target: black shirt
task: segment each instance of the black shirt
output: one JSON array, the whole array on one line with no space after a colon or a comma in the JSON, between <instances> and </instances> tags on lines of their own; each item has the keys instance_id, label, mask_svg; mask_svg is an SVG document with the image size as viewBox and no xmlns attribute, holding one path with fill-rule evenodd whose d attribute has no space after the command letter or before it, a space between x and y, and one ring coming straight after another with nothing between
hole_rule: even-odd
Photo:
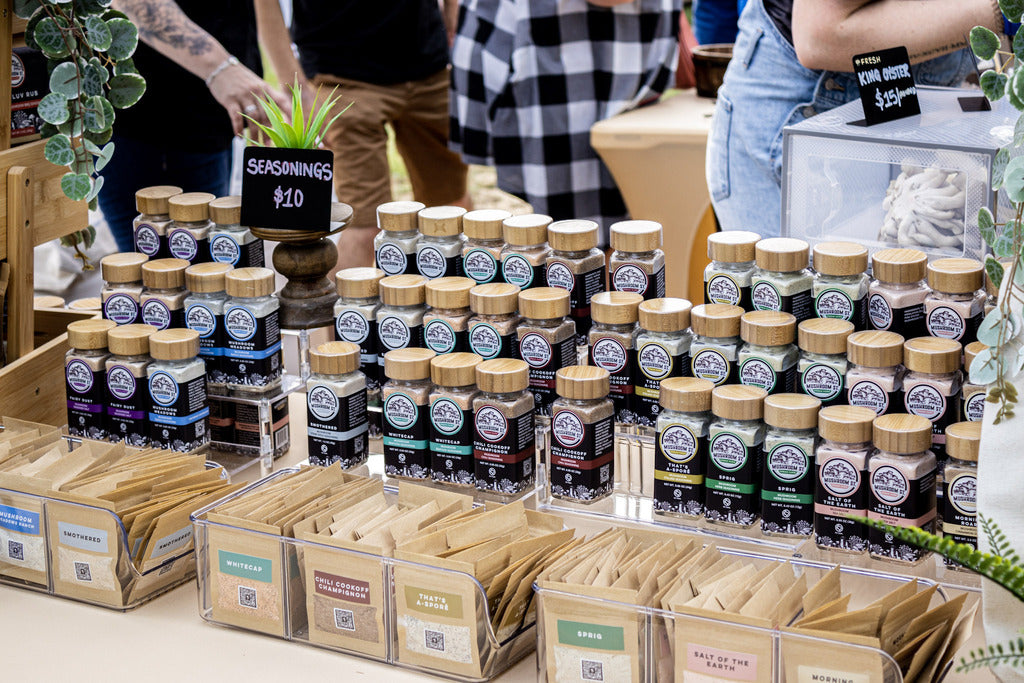
<instances>
[{"instance_id":1,"label":"black shirt","mask_svg":"<svg viewBox=\"0 0 1024 683\"><path fill-rule=\"evenodd\" d=\"M382 85L423 79L445 68L448 61L447 40L443 21L437 0L294 0L292 36L299 52L302 67L309 78L318 73Z\"/></svg>"},{"instance_id":2,"label":"black shirt","mask_svg":"<svg viewBox=\"0 0 1024 683\"><path fill-rule=\"evenodd\" d=\"M167 147L192 152L222 151L230 147L233 134L228 114L210 93L203 80L140 41L133 58L135 65L148 84L141 100L131 108L115 110L114 129L117 135L160 142ZM218 40L229 52L258 74L262 73L258 47L254 5L252 0L177 0L177 4L188 17Z\"/></svg>"},{"instance_id":3,"label":"black shirt","mask_svg":"<svg viewBox=\"0 0 1024 683\"><path fill-rule=\"evenodd\" d=\"M765 9L784 38L791 44L793 43L792 34L792 20L793 0L763 0Z\"/></svg>"}]
</instances>

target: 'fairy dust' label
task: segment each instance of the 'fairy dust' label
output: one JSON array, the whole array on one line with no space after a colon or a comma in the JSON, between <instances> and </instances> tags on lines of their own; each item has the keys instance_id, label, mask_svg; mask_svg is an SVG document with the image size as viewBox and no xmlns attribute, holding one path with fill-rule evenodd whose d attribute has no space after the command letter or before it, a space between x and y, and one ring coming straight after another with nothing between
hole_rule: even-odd
<instances>
[{"instance_id":1,"label":"'fairy dust' label","mask_svg":"<svg viewBox=\"0 0 1024 683\"><path fill-rule=\"evenodd\" d=\"M119 325L134 324L139 321L140 311L140 307L139 302L129 295L120 293L116 293L108 297L103 305L104 318L115 322Z\"/></svg>"},{"instance_id":2,"label":"'fairy dust' label","mask_svg":"<svg viewBox=\"0 0 1024 683\"><path fill-rule=\"evenodd\" d=\"M654 479L654 510L698 517L703 512L704 489L703 459L707 449L707 437L695 434L688 426L681 424L670 424L657 434Z\"/></svg>"},{"instance_id":3,"label":"'fairy dust' label","mask_svg":"<svg viewBox=\"0 0 1024 683\"><path fill-rule=\"evenodd\" d=\"M108 368L106 374L108 427L112 438L123 440L130 446L143 446L149 444L149 432L147 420L148 397L145 391L139 391L140 379L135 377L128 367L121 365L113 365Z\"/></svg>"},{"instance_id":4,"label":"'fairy dust' label","mask_svg":"<svg viewBox=\"0 0 1024 683\"><path fill-rule=\"evenodd\" d=\"M103 370L93 371L87 363L78 359L72 359L66 364L67 412L69 434L95 439L107 438L106 421L104 414L105 395L106 391L103 379Z\"/></svg>"},{"instance_id":5,"label":"'fairy dust' label","mask_svg":"<svg viewBox=\"0 0 1024 683\"><path fill-rule=\"evenodd\" d=\"M142 305L141 316L143 323L154 326L157 330L174 329L184 327L184 309L179 309L171 310L166 303L159 299L152 298L148 300Z\"/></svg>"},{"instance_id":6,"label":"'fairy dust' label","mask_svg":"<svg viewBox=\"0 0 1024 683\"><path fill-rule=\"evenodd\" d=\"M136 251L144 254L152 259L156 257L161 250L161 236L152 225L145 223L140 223L136 229L134 237Z\"/></svg>"},{"instance_id":7,"label":"'fairy dust' label","mask_svg":"<svg viewBox=\"0 0 1024 683\"><path fill-rule=\"evenodd\" d=\"M593 423L586 423L572 410L559 410L552 418L551 469L549 476L552 496L582 500L593 500L609 493L614 483L613 472L614 462L613 415Z\"/></svg>"},{"instance_id":8,"label":"'fairy dust' label","mask_svg":"<svg viewBox=\"0 0 1024 683\"><path fill-rule=\"evenodd\" d=\"M209 256L208 243L206 239L199 240L187 230L178 229L171 231L168 237L168 247L171 253L172 257L182 259L194 263L205 262L210 260Z\"/></svg>"},{"instance_id":9,"label":"'fairy dust' label","mask_svg":"<svg viewBox=\"0 0 1024 683\"><path fill-rule=\"evenodd\" d=\"M693 355L691 360L692 370L692 375L697 378L709 380L717 386L724 384L732 383L735 378L736 371L731 362L720 352L714 349L704 349Z\"/></svg>"},{"instance_id":10,"label":"'fairy dust' label","mask_svg":"<svg viewBox=\"0 0 1024 683\"><path fill-rule=\"evenodd\" d=\"M384 242L378 248L376 254L377 267L388 275L393 275L410 273L410 262L407 255L396 243Z\"/></svg>"}]
</instances>

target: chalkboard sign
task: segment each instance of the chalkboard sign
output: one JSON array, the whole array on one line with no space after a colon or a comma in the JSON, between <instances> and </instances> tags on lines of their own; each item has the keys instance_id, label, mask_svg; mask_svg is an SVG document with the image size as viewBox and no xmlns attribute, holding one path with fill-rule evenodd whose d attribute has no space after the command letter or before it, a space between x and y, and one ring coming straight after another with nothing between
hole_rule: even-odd
<instances>
[{"instance_id":1,"label":"chalkboard sign","mask_svg":"<svg viewBox=\"0 0 1024 683\"><path fill-rule=\"evenodd\" d=\"M329 231L332 200L333 154L327 150L310 150L264 147L247 147L244 152L242 188L241 224L248 227L321 231Z\"/></svg>"},{"instance_id":2,"label":"chalkboard sign","mask_svg":"<svg viewBox=\"0 0 1024 683\"><path fill-rule=\"evenodd\" d=\"M909 56L906 47L901 46L884 50L857 55L853 57L853 64L858 84L867 126L920 114L920 108L916 88L911 71Z\"/></svg>"}]
</instances>

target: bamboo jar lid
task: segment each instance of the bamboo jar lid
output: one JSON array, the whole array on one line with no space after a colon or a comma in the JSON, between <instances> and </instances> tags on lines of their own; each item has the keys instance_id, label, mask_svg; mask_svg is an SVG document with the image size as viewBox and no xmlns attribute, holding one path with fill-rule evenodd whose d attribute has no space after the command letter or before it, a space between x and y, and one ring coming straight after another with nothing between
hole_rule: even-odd
<instances>
[{"instance_id":1,"label":"bamboo jar lid","mask_svg":"<svg viewBox=\"0 0 1024 683\"><path fill-rule=\"evenodd\" d=\"M702 304L693 307L691 311L691 323L694 333L700 336L714 338L736 337L740 335L741 319L744 311L741 307L727 304Z\"/></svg>"},{"instance_id":2,"label":"bamboo jar lid","mask_svg":"<svg viewBox=\"0 0 1024 683\"><path fill-rule=\"evenodd\" d=\"M356 371L360 365L360 347L354 343L343 341L334 341L321 344L315 348L310 350L310 368L313 373L328 375L339 375L346 374Z\"/></svg>"},{"instance_id":3,"label":"bamboo jar lid","mask_svg":"<svg viewBox=\"0 0 1024 683\"><path fill-rule=\"evenodd\" d=\"M798 346L802 350L812 353L831 355L836 354L845 354L847 349L847 339L854 330L853 322L838 319L815 318L802 321L798 327Z\"/></svg>"},{"instance_id":4,"label":"bamboo jar lid","mask_svg":"<svg viewBox=\"0 0 1024 683\"><path fill-rule=\"evenodd\" d=\"M556 373L556 391L559 396L567 399L588 400L604 399L608 396L610 388L610 376L606 370L593 366L586 366L576 365L559 369Z\"/></svg>"},{"instance_id":5,"label":"bamboo jar lid","mask_svg":"<svg viewBox=\"0 0 1024 683\"><path fill-rule=\"evenodd\" d=\"M983 265L977 260L966 258L943 258L928 263L927 272L928 285L935 291L946 293L970 293L982 288L984 284Z\"/></svg>"},{"instance_id":6,"label":"bamboo jar lid","mask_svg":"<svg viewBox=\"0 0 1024 683\"><path fill-rule=\"evenodd\" d=\"M808 266L809 246L807 242L793 238L780 238L761 239L755 246L757 268L774 272L790 272L802 270Z\"/></svg>"},{"instance_id":7,"label":"bamboo jar lid","mask_svg":"<svg viewBox=\"0 0 1024 683\"><path fill-rule=\"evenodd\" d=\"M831 276L849 276L858 275L866 272L868 264L868 250L863 246L857 243L842 241L830 241L816 244L813 249L813 267L819 273Z\"/></svg>"},{"instance_id":8,"label":"bamboo jar lid","mask_svg":"<svg viewBox=\"0 0 1024 683\"><path fill-rule=\"evenodd\" d=\"M229 297L250 298L269 296L274 293L275 283L275 274L273 270L261 267L244 268L234 269L225 274L225 288Z\"/></svg>"},{"instance_id":9,"label":"bamboo jar lid","mask_svg":"<svg viewBox=\"0 0 1024 683\"><path fill-rule=\"evenodd\" d=\"M557 221L552 223L548 226L548 242L554 251L571 252L587 251L597 246L599 238L599 225L594 221L574 219Z\"/></svg>"},{"instance_id":10,"label":"bamboo jar lid","mask_svg":"<svg viewBox=\"0 0 1024 683\"><path fill-rule=\"evenodd\" d=\"M424 286L426 304L432 308L455 309L467 308L470 304L470 292L477 284L468 277L451 277L444 277L428 281Z\"/></svg>"},{"instance_id":11,"label":"bamboo jar lid","mask_svg":"<svg viewBox=\"0 0 1024 683\"><path fill-rule=\"evenodd\" d=\"M823 408L819 411L818 418L819 433L822 438L838 443L853 444L868 443L872 442L872 430L876 414L873 409L861 406L835 405Z\"/></svg>"},{"instance_id":12,"label":"bamboo jar lid","mask_svg":"<svg viewBox=\"0 0 1024 683\"><path fill-rule=\"evenodd\" d=\"M225 275L233 269L229 264L212 262L191 265L185 270L186 286L190 291L198 293L211 293L225 291Z\"/></svg>"},{"instance_id":13,"label":"bamboo jar lid","mask_svg":"<svg viewBox=\"0 0 1024 683\"><path fill-rule=\"evenodd\" d=\"M437 237L454 236L461 234L462 230L462 218L467 212L465 208L454 206L425 207L418 212L418 228L421 235Z\"/></svg>"},{"instance_id":14,"label":"bamboo jar lid","mask_svg":"<svg viewBox=\"0 0 1024 683\"><path fill-rule=\"evenodd\" d=\"M505 283L488 283L472 287L469 293L470 308L474 313L488 315L508 315L516 312L518 305L520 290L517 286Z\"/></svg>"},{"instance_id":15,"label":"bamboo jar lid","mask_svg":"<svg viewBox=\"0 0 1024 683\"><path fill-rule=\"evenodd\" d=\"M959 369L962 350L961 344L955 340L925 336L909 340L904 343L904 358L903 362L907 369L913 372L936 374L952 373Z\"/></svg>"},{"instance_id":16,"label":"bamboo jar lid","mask_svg":"<svg viewBox=\"0 0 1024 683\"><path fill-rule=\"evenodd\" d=\"M158 330L155 326L144 324L131 324L118 326L110 329L107 333L108 348L111 353L124 356L145 355L149 353L149 337Z\"/></svg>"},{"instance_id":17,"label":"bamboo jar lid","mask_svg":"<svg viewBox=\"0 0 1024 683\"><path fill-rule=\"evenodd\" d=\"M336 274L336 286L338 294L343 298L358 299L376 298L379 294L379 282L385 275L384 271L371 267L356 267L340 270Z\"/></svg>"},{"instance_id":18,"label":"bamboo jar lid","mask_svg":"<svg viewBox=\"0 0 1024 683\"><path fill-rule=\"evenodd\" d=\"M101 275L103 280L109 283L120 283L137 282L142 280L142 265L148 262L148 256L137 252L113 253L101 259Z\"/></svg>"},{"instance_id":19,"label":"bamboo jar lid","mask_svg":"<svg viewBox=\"0 0 1024 683\"><path fill-rule=\"evenodd\" d=\"M65 308L66 303L63 297L51 295L41 295L33 297L33 309L60 309Z\"/></svg>"},{"instance_id":20,"label":"bamboo jar lid","mask_svg":"<svg viewBox=\"0 0 1024 683\"><path fill-rule=\"evenodd\" d=\"M494 209L483 209L468 212L463 217L463 230L467 237L476 240L501 240L503 233L503 222L512 215L509 211Z\"/></svg>"},{"instance_id":21,"label":"bamboo jar lid","mask_svg":"<svg viewBox=\"0 0 1024 683\"><path fill-rule=\"evenodd\" d=\"M553 219L549 216L541 214L525 214L509 217L503 221L503 235L505 243L516 246L528 246L544 244L547 240L547 230Z\"/></svg>"},{"instance_id":22,"label":"bamboo jar lid","mask_svg":"<svg viewBox=\"0 0 1024 683\"><path fill-rule=\"evenodd\" d=\"M480 390L489 393L512 393L524 391L529 387L529 366L525 361L514 359L493 359L478 363L475 367L476 383Z\"/></svg>"},{"instance_id":23,"label":"bamboo jar lid","mask_svg":"<svg viewBox=\"0 0 1024 683\"><path fill-rule=\"evenodd\" d=\"M163 185L159 186L152 186L140 189L135 194L137 210L142 214L149 215L167 215L169 212L168 203L168 199L183 192L182 188L176 186Z\"/></svg>"},{"instance_id":24,"label":"bamboo jar lid","mask_svg":"<svg viewBox=\"0 0 1024 683\"><path fill-rule=\"evenodd\" d=\"M432 350L420 348L404 348L390 351L385 354L385 376L390 379L407 381L429 379L431 375L431 361L437 355Z\"/></svg>"},{"instance_id":25,"label":"bamboo jar lid","mask_svg":"<svg viewBox=\"0 0 1024 683\"><path fill-rule=\"evenodd\" d=\"M78 349L106 349L108 342L108 332L117 326L116 322L108 320L89 319L74 321L67 325L68 343L71 348Z\"/></svg>"},{"instance_id":26,"label":"bamboo jar lid","mask_svg":"<svg viewBox=\"0 0 1024 683\"><path fill-rule=\"evenodd\" d=\"M183 288L185 284L185 270L191 265L187 260L171 258L165 258L145 262L141 266L142 278L144 286L151 289L168 289Z\"/></svg>"},{"instance_id":27,"label":"bamboo jar lid","mask_svg":"<svg viewBox=\"0 0 1024 683\"><path fill-rule=\"evenodd\" d=\"M983 422L977 421L953 423L946 428L946 450L949 457L972 462L977 462L979 456L980 442Z\"/></svg>"},{"instance_id":28,"label":"bamboo jar lid","mask_svg":"<svg viewBox=\"0 0 1024 683\"><path fill-rule=\"evenodd\" d=\"M877 417L873 424L873 439L875 447L881 450L898 454L915 454L928 450L932 443L932 425L929 419L922 416L896 413L891 413Z\"/></svg>"},{"instance_id":29,"label":"bamboo jar lid","mask_svg":"<svg viewBox=\"0 0 1024 683\"><path fill-rule=\"evenodd\" d=\"M102 310L102 300L98 297L85 297L73 301L68 304L68 309L79 311L98 311Z\"/></svg>"},{"instance_id":30,"label":"bamboo jar lid","mask_svg":"<svg viewBox=\"0 0 1024 683\"><path fill-rule=\"evenodd\" d=\"M153 358L157 360L174 361L191 359L199 354L199 334L196 330L184 329L166 329L152 333L149 339L150 351Z\"/></svg>"},{"instance_id":31,"label":"bamboo jar lid","mask_svg":"<svg viewBox=\"0 0 1024 683\"><path fill-rule=\"evenodd\" d=\"M817 428L818 416L821 406L821 400L808 395L795 393L781 393L767 396L764 400L764 420L766 424L777 428L804 430Z\"/></svg>"},{"instance_id":32,"label":"bamboo jar lid","mask_svg":"<svg viewBox=\"0 0 1024 683\"><path fill-rule=\"evenodd\" d=\"M209 203L209 209L210 217L217 225L229 225L240 224L241 202L241 195L231 195L217 198Z\"/></svg>"},{"instance_id":33,"label":"bamboo jar lid","mask_svg":"<svg viewBox=\"0 0 1024 683\"><path fill-rule=\"evenodd\" d=\"M663 241L663 229L660 223L648 220L627 220L612 224L610 228L610 242L613 249L624 252L633 253L651 252L661 248Z\"/></svg>"},{"instance_id":34,"label":"bamboo jar lid","mask_svg":"<svg viewBox=\"0 0 1024 683\"><path fill-rule=\"evenodd\" d=\"M754 262L756 257L755 245L761 240L761 236L754 232L739 230L730 230L713 233L707 239L707 255L713 261L733 263Z\"/></svg>"},{"instance_id":35,"label":"bamboo jar lid","mask_svg":"<svg viewBox=\"0 0 1024 683\"><path fill-rule=\"evenodd\" d=\"M642 295L634 292L619 292L601 292L594 294L591 300L591 316L594 321L603 324L619 325L634 324L638 319L638 306L644 300Z\"/></svg>"},{"instance_id":36,"label":"bamboo jar lid","mask_svg":"<svg viewBox=\"0 0 1024 683\"><path fill-rule=\"evenodd\" d=\"M383 304L390 306L410 306L423 304L425 300L425 285L427 280L424 276L408 274L390 276L380 279L378 285L380 298Z\"/></svg>"},{"instance_id":37,"label":"bamboo jar lid","mask_svg":"<svg viewBox=\"0 0 1024 683\"><path fill-rule=\"evenodd\" d=\"M738 420L749 420L762 419L764 411L764 401L768 394L766 390L758 387L739 385L722 385L714 388L712 392L712 414L723 419Z\"/></svg>"},{"instance_id":38,"label":"bamboo jar lid","mask_svg":"<svg viewBox=\"0 0 1024 683\"><path fill-rule=\"evenodd\" d=\"M963 348L964 356L964 370L969 371L972 362L979 353L989 347L980 341L976 341L968 344Z\"/></svg>"},{"instance_id":39,"label":"bamboo jar lid","mask_svg":"<svg viewBox=\"0 0 1024 683\"><path fill-rule=\"evenodd\" d=\"M893 248L878 251L873 254L872 259L873 274L876 279L883 282L908 284L918 282L925 279L927 272L927 256L921 250L905 248Z\"/></svg>"},{"instance_id":40,"label":"bamboo jar lid","mask_svg":"<svg viewBox=\"0 0 1024 683\"><path fill-rule=\"evenodd\" d=\"M892 367L902 363L904 338L896 332L866 330L850 334L847 340L847 353L849 361L854 364L869 367Z\"/></svg>"},{"instance_id":41,"label":"bamboo jar lid","mask_svg":"<svg viewBox=\"0 0 1024 683\"><path fill-rule=\"evenodd\" d=\"M690 325L692 304L683 298L666 298L652 299L641 302L638 307L639 324L643 329L656 332L679 332L687 329Z\"/></svg>"},{"instance_id":42,"label":"bamboo jar lid","mask_svg":"<svg viewBox=\"0 0 1024 683\"><path fill-rule=\"evenodd\" d=\"M741 318L741 336L744 341L752 344L764 346L776 346L792 344L796 335L796 319L794 315L785 312L767 311L753 311L744 313Z\"/></svg>"},{"instance_id":43,"label":"bamboo jar lid","mask_svg":"<svg viewBox=\"0 0 1024 683\"><path fill-rule=\"evenodd\" d=\"M659 401L662 408L680 412L705 412L711 409L711 398L714 384L708 380L690 377L672 377L661 382L660 386Z\"/></svg>"},{"instance_id":44,"label":"bamboo jar lid","mask_svg":"<svg viewBox=\"0 0 1024 683\"><path fill-rule=\"evenodd\" d=\"M522 316L535 320L547 320L567 317L570 311L570 292L559 288L547 287L538 287L519 292L519 309Z\"/></svg>"},{"instance_id":45,"label":"bamboo jar lid","mask_svg":"<svg viewBox=\"0 0 1024 683\"><path fill-rule=\"evenodd\" d=\"M448 386L461 387L476 384L476 367L483 361L482 357L474 353L457 352L436 356L431 361L431 378L434 384L441 386Z\"/></svg>"},{"instance_id":46,"label":"bamboo jar lid","mask_svg":"<svg viewBox=\"0 0 1024 683\"><path fill-rule=\"evenodd\" d=\"M215 200L216 196L210 193L202 192L191 192L174 195L168 199L169 214L171 219L177 222L198 222L208 220L210 216L209 206L210 202Z\"/></svg>"},{"instance_id":47,"label":"bamboo jar lid","mask_svg":"<svg viewBox=\"0 0 1024 683\"><path fill-rule=\"evenodd\" d=\"M388 232L401 232L418 230L418 213L426 207L423 203L414 201L394 201L379 205L376 210L378 227Z\"/></svg>"}]
</instances>

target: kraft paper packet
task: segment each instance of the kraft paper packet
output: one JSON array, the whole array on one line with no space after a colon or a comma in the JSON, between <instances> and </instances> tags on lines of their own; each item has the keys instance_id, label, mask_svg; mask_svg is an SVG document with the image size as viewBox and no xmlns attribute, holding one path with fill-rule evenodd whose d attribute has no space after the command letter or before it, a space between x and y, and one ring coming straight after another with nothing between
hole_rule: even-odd
<instances>
[{"instance_id":1,"label":"kraft paper packet","mask_svg":"<svg viewBox=\"0 0 1024 683\"><path fill-rule=\"evenodd\" d=\"M46 546L43 499L14 492L0 491L0 575L43 587L48 585L47 573L48 561Z\"/></svg>"},{"instance_id":2,"label":"kraft paper packet","mask_svg":"<svg viewBox=\"0 0 1024 683\"><path fill-rule=\"evenodd\" d=\"M956 654L971 637L978 608L981 600L973 597L968 600L968 604L962 611L941 649L942 655L937 660L933 660L933 668L926 668L922 675L922 681L926 675L929 679L937 677L943 673Z\"/></svg>"},{"instance_id":3,"label":"kraft paper packet","mask_svg":"<svg viewBox=\"0 0 1024 683\"><path fill-rule=\"evenodd\" d=\"M63 595L115 607L123 606L122 588L129 578L128 555L121 546L121 524L117 516L106 510L50 500L46 505L47 531L52 567L53 591Z\"/></svg>"},{"instance_id":4,"label":"kraft paper packet","mask_svg":"<svg viewBox=\"0 0 1024 683\"><path fill-rule=\"evenodd\" d=\"M882 607L877 605L860 610L838 614L811 621L802 621L797 624L799 628L829 632L856 635L868 638L876 638L882 617Z\"/></svg>"},{"instance_id":5,"label":"kraft paper packet","mask_svg":"<svg viewBox=\"0 0 1024 683\"><path fill-rule=\"evenodd\" d=\"M882 649L892 654L899 650L907 629L912 621L926 612L937 588L936 586L932 586L927 589L916 594L893 606L884 618L880 632L880 641Z\"/></svg>"},{"instance_id":6,"label":"kraft paper packet","mask_svg":"<svg viewBox=\"0 0 1024 683\"><path fill-rule=\"evenodd\" d=\"M938 659L940 653L939 649L950 629L948 625L940 625L931 630L928 636L914 651L911 661L904 674L904 683L916 683L929 662ZM901 657L894 657L899 664Z\"/></svg>"},{"instance_id":7,"label":"kraft paper packet","mask_svg":"<svg viewBox=\"0 0 1024 683\"><path fill-rule=\"evenodd\" d=\"M190 519L191 513L239 490L245 484L236 484L205 493L197 497L190 497L180 501L177 506L152 518L148 523L150 529L144 534L139 556L140 560L140 572L146 572L158 566L172 556L185 554L193 548L193 529Z\"/></svg>"},{"instance_id":8,"label":"kraft paper packet","mask_svg":"<svg viewBox=\"0 0 1024 683\"><path fill-rule=\"evenodd\" d=\"M795 626L801 626L807 623L847 612L852 595L849 593L824 604L809 613L805 611L805 616L796 622ZM877 632L873 635L878 636Z\"/></svg>"},{"instance_id":9,"label":"kraft paper packet","mask_svg":"<svg viewBox=\"0 0 1024 683\"><path fill-rule=\"evenodd\" d=\"M810 588L804 597L802 603L803 611L805 619L826 604L831 603L841 598L841 578L840 569L837 565L830 570Z\"/></svg>"},{"instance_id":10,"label":"kraft paper packet","mask_svg":"<svg viewBox=\"0 0 1024 683\"><path fill-rule=\"evenodd\" d=\"M528 555L531 561L517 563L518 568L509 575L496 611L491 613L491 621L500 641L507 639L520 627L530 625L533 621L529 608L533 597L532 585L545 561L561 549L568 548L575 530L569 529L535 540L536 550Z\"/></svg>"},{"instance_id":11,"label":"kraft paper packet","mask_svg":"<svg viewBox=\"0 0 1024 683\"><path fill-rule=\"evenodd\" d=\"M251 533L244 529L235 529L213 524L207 527L210 599L213 619L220 622L282 637L289 636L285 631L285 586L288 579L282 560L281 539Z\"/></svg>"},{"instance_id":12,"label":"kraft paper packet","mask_svg":"<svg viewBox=\"0 0 1024 683\"><path fill-rule=\"evenodd\" d=\"M786 681L801 683L832 680L841 681L847 680L859 683L885 683L896 679L897 673L894 666L877 647L878 641L876 637L866 637L794 627L782 629L781 642L782 665ZM822 639L829 641L823 644Z\"/></svg>"}]
</instances>

